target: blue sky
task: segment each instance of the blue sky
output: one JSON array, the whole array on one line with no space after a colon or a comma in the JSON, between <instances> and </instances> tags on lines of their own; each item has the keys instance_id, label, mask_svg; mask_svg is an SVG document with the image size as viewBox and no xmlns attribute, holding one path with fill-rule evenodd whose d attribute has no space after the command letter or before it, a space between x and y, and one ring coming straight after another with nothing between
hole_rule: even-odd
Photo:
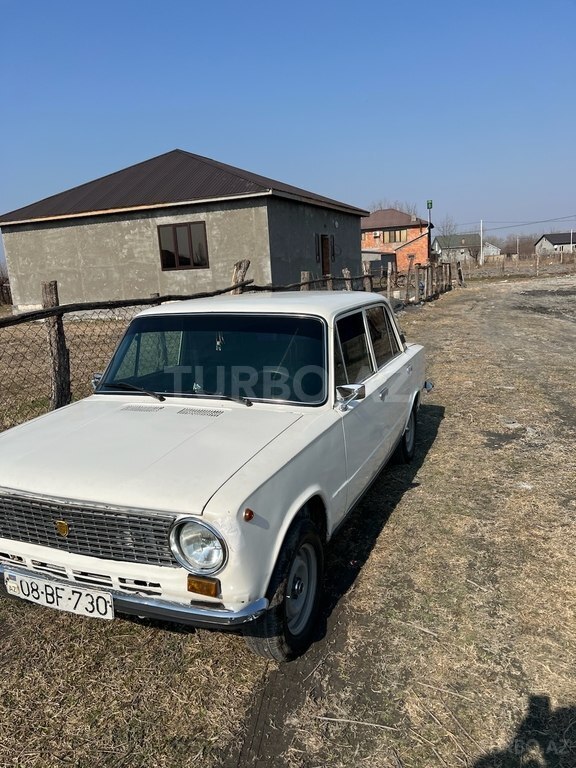
<instances>
[{"instance_id":1,"label":"blue sky","mask_svg":"<svg viewBox=\"0 0 576 768\"><path fill-rule=\"evenodd\" d=\"M507 0L415 2L318 0L261 1L107 0L0 0L0 71L2 76L0 138L0 213L8 211L175 148L191 151L362 207L384 199L414 202L425 218L427 199L434 199L433 219L437 224L448 215L464 229L474 229L483 218L486 228L572 216L570 220L498 230L498 234L576 228L575 75L576 0Z\"/></svg>"}]
</instances>

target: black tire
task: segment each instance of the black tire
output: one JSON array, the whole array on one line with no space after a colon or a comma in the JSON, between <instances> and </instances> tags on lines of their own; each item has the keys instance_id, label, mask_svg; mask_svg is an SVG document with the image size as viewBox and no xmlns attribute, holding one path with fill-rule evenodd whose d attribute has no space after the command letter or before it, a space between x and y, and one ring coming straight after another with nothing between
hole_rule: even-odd
<instances>
[{"instance_id":1,"label":"black tire","mask_svg":"<svg viewBox=\"0 0 576 768\"><path fill-rule=\"evenodd\" d=\"M292 660L306 651L313 640L321 602L324 550L318 531L310 519L300 517L291 526L283 543L270 583L267 594L270 604L269 609L260 617L246 626L243 631L247 646L257 655L283 662Z\"/></svg>"},{"instance_id":2,"label":"black tire","mask_svg":"<svg viewBox=\"0 0 576 768\"><path fill-rule=\"evenodd\" d=\"M413 460L415 453L416 436L417 428L416 410L414 407L410 414L407 425L393 456L394 463L409 463Z\"/></svg>"}]
</instances>

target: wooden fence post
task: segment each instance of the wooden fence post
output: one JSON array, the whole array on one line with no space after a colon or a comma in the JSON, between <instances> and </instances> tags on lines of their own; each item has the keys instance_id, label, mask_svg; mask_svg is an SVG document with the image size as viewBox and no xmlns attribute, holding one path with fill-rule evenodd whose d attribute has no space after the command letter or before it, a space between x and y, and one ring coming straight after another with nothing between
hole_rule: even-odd
<instances>
[{"instance_id":1,"label":"wooden fence post","mask_svg":"<svg viewBox=\"0 0 576 768\"><path fill-rule=\"evenodd\" d=\"M458 285L462 287L465 287L466 285L462 269L461 262L457 260L457 267Z\"/></svg>"},{"instance_id":2,"label":"wooden fence post","mask_svg":"<svg viewBox=\"0 0 576 768\"><path fill-rule=\"evenodd\" d=\"M415 256L410 254L408 257L408 269L406 279L405 304L409 304L410 283L413 272L413 264Z\"/></svg>"},{"instance_id":3,"label":"wooden fence post","mask_svg":"<svg viewBox=\"0 0 576 768\"><path fill-rule=\"evenodd\" d=\"M352 286L351 273L349 268L346 267L342 269L342 273L345 281L345 290L348 291L352 291Z\"/></svg>"},{"instance_id":4,"label":"wooden fence post","mask_svg":"<svg viewBox=\"0 0 576 768\"><path fill-rule=\"evenodd\" d=\"M310 291L310 280L312 280L312 275L308 272L300 272L300 284L301 282L300 289L302 291Z\"/></svg>"},{"instance_id":5,"label":"wooden fence post","mask_svg":"<svg viewBox=\"0 0 576 768\"><path fill-rule=\"evenodd\" d=\"M366 292L372 292L373 288L372 289L371 261L362 261L363 277L363 290Z\"/></svg>"},{"instance_id":6,"label":"wooden fence post","mask_svg":"<svg viewBox=\"0 0 576 768\"><path fill-rule=\"evenodd\" d=\"M5 283L0 283L0 304L12 305L12 300L10 286L8 282L3 282Z\"/></svg>"},{"instance_id":7,"label":"wooden fence post","mask_svg":"<svg viewBox=\"0 0 576 768\"><path fill-rule=\"evenodd\" d=\"M301 271L301 276L300 283L301 281L300 291L309 291L310 289L311 274L310 271Z\"/></svg>"},{"instance_id":8,"label":"wooden fence post","mask_svg":"<svg viewBox=\"0 0 576 768\"><path fill-rule=\"evenodd\" d=\"M234 264L234 268L232 280L232 285L237 286L241 283L244 282L246 274L250 265L250 260L244 259L239 261ZM230 293L235 294L239 294L243 292L243 287L237 287Z\"/></svg>"},{"instance_id":9,"label":"wooden fence post","mask_svg":"<svg viewBox=\"0 0 576 768\"><path fill-rule=\"evenodd\" d=\"M55 315L46 319L46 324L51 368L50 372L51 384L50 405L52 410L71 403L70 369L69 354L66 344L62 315ZM59 306L58 290L56 280L42 284L42 302L43 308L50 308Z\"/></svg>"}]
</instances>

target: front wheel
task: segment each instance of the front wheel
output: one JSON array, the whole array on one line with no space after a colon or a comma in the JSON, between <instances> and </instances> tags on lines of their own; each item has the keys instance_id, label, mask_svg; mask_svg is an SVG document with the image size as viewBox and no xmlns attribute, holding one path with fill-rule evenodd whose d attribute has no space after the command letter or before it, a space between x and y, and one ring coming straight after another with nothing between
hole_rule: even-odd
<instances>
[{"instance_id":1,"label":"front wheel","mask_svg":"<svg viewBox=\"0 0 576 768\"><path fill-rule=\"evenodd\" d=\"M270 607L262 616L244 628L245 643L256 654L279 661L289 661L304 653L312 641L320 607L322 587L323 561L323 546L315 526L310 519L302 518L292 524L284 541L272 576L267 595L270 601Z\"/></svg>"}]
</instances>

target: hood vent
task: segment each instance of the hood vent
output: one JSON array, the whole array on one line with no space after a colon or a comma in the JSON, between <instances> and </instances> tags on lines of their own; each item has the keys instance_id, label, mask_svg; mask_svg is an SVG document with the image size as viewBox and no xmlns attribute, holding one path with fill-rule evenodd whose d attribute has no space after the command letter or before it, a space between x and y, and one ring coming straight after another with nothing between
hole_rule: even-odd
<instances>
[{"instance_id":1,"label":"hood vent","mask_svg":"<svg viewBox=\"0 0 576 768\"><path fill-rule=\"evenodd\" d=\"M163 406L145 405L127 405L120 410L124 411L147 412L154 412L163 409Z\"/></svg>"},{"instance_id":2,"label":"hood vent","mask_svg":"<svg viewBox=\"0 0 576 768\"><path fill-rule=\"evenodd\" d=\"M199 408L190 407L188 408L184 408L178 411L179 414L186 415L196 416L215 417L219 416L225 411L213 409Z\"/></svg>"}]
</instances>

